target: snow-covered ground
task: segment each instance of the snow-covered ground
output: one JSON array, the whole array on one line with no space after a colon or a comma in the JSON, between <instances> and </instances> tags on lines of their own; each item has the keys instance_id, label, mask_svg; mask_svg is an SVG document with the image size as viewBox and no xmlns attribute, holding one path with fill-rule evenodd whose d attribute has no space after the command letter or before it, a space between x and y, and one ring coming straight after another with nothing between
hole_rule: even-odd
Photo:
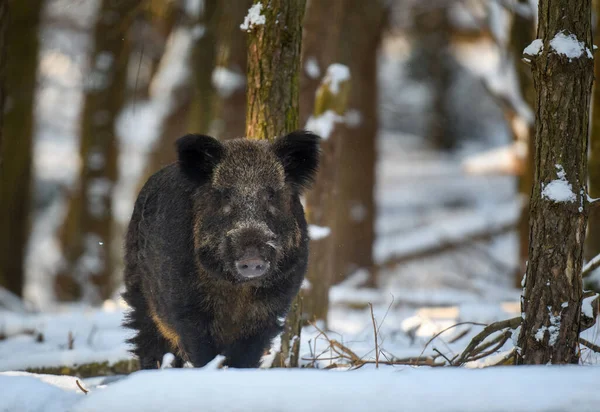
<instances>
[{"instance_id":1,"label":"snow-covered ground","mask_svg":"<svg viewBox=\"0 0 600 412\"><path fill-rule=\"evenodd\" d=\"M557 411L597 412L600 399L597 382L600 377L600 368L550 367L501 368L472 371L463 369L426 370L404 367L386 371L367 370L350 373L325 372L306 370L293 371L287 370L252 371L233 370L219 371L207 370L168 370L139 372L108 386L88 387L89 392L86 396L72 379L61 380L43 375L19 376L0 374L0 385L6 395L0 398L0 410L21 410L25 406L31 411L68 411L80 412L113 411L186 411L190 410L215 411L345 411L451 411L455 412L506 411L516 412Z\"/></svg>"}]
</instances>

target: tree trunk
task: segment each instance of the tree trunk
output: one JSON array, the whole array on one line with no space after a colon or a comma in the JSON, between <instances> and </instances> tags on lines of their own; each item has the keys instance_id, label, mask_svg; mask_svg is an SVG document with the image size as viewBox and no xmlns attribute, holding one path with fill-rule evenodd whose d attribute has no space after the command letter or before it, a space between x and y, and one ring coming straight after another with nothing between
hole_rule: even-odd
<instances>
[{"instance_id":1,"label":"tree trunk","mask_svg":"<svg viewBox=\"0 0 600 412\"><path fill-rule=\"evenodd\" d=\"M512 118L518 114L513 112L510 126L512 130L514 139L524 147L527 153L523 161L523 167L517 183L519 193L524 200L519 223L519 265L514 277L514 286L519 288L525 272L529 250L529 202L533 185L534 143L533 145L534 133L533 122L528 119L519 119L518 121L528 125L524 133L518 130L515 123L517 119ZM521 59L524 49L534 40L535 28L535 21L534 16L525 16L514 12L510 35L510 45L519 83L522 98L533 111L535 101L535 92L531 70ZM518 6L525 7L529 6L529 0L518 0Z\"/></svg>"},{"instance_id":2,"label":"tree trunk","mask_svg":"<svg viewBox=\"0 0 600 412\"><path fill-rule=\"evenodd\" d=\"M193 92L189 115L189 129L195 133L209 134L213 118L215 91L212 82L212 76L215 68L216 56L217 30L219 6L217 0L203 0L201 11L196 15L191 17L195 20L195 25L192 31L193 40L192 53L192 76Z\"/></svg>"},{"instance_id":3,"label":"tree trunk","mask_svg":"<svg viewBox=\"0 0 600 412\"><path fill-rule=\"evenodd\" d=\"M333 2L323 1L310 1L307 5L303 28L302 53L302 66L300 74L300 125L305 125L309 117L314 114L315 96L326 70L331 64L336 63L340 56L340 38L345 11L348 7L348 0L337 0Z\"/></svg>"},{"instance_id":4,"label":"tree trunk","mask_svg":"<svg viewBox=\"0 0 600 412\"><path fill-rule=\"evenodd\" d=\"M94 32L95 39L91 59L91 71L89 75L81 121L80 156L82 163L78 186L70 202L67 217L62 229L61 236L66 265L55 279L55 293L60 300L69 301L84 297L88 302L98 303L110 297L114 287L112 280L113 263L111 242L113 221L112 210L112 192L117 176L117 149L118 141L115 135L115 122L124 102L126 86L128 58L130 54L128 29L133 19L133 13L140 3L139 0L110 1L103 0Z\"/></svg>"},{"instance_id":5,"label":"tree trunk","mask_svg":"<svg viewBox=\"0 0 600 412\"><path fill-rule=\"evenodd\" d=\"M336 249L330 231L330 226L334 220L337 212L333 195L335 184L340 148L343 144L346 128L342 122L337 122L331 134L327 136L321 133L323 140L321 146L321 160L315 183L306 196L306 213L309 224L322 228L325 233L321 236L314 236L310 242L310 250L309 263L307 275L308 285L303 291L304 305L304 318L311 321L321 320L327 323L327 318L329 302L329 289L334 279L333 265ZM343 79L334 89L329 73L336 69L340 71L347 68L338 64L331 66L316 95L314 117L337 115L341 118L345 116L350 89L350 78Z\"/></svg>"},{"instance_id":6,"label":"tree trunk","mask_svg":"<svg viewBox=\"0 0 600 412\"><path fill-rule=\"evenodd\" d=\"M256 0L253 6L264 18L264 24L249 24L247 28L248 32L248 71L246 137L252 139L273 139L298 129L299 91L298 84L302 35L302 24L306 0ZM294 301L285 322L280 351L275 357L274 366L294 367L298 365L302 312L302 300L299 295Z\"/></svg>"},{"instance_id":7,"label":"tree trunk","mask_svg":"<svg viewBox=\"0 0 600 412\"><path fill-rule=\"evenodd\" d=\"M377 57L384 23L384 9L381 1L366 2L359 0L348 0L341 37L343 42L339 61L348 66L353 79L348 105L349 119L344 137L344 143L340 149L335 194L337 215L332 227L333 242L336 246L334 273L338 282L344 279L347 275L360 268L373 269L372 249L375 236L374 229L375 208L374 197L376 149L376 140L378 127ZM376 280L374 270L369 281L370 285L375 285Z\"/></svg>"},{"instance_id":8,"label":"tree trunk","mask_svg":"<svg viewBox=\"0 0 600 412\"><path fill-rule=\"evenodd\" d=\"M587 146L590 96L593 78L592 42L590 22L591 13L590 0L539 0L538 38L543 40L543 51L531 60L536 96L535 175L530 210L530 237L529 258L522 302L523 321L518 343L519 349L517 364L578 363L578 343L582 293L581 268L587 216L586 182L587 176ZM554 37L574 47L569 57L556 51L564 49ZM578 46L576 42L586 49L579 54L575 52ZM569 42L564 36L573 36Z\"/></svg>"},{"instance_id":9,"label":"tree trunk","mask_svg":"<svg viewBox=\"0 0 600 412\"><path fill-rule=\"evenodd\" d=\"M34 98L36 86L36 76L38 61L38 40L40 15L43 3L41 0L20 0L10 2L2 1L3 17L6 23L6 8L10 3L10 13L7 24L6 33L7 41L5 45L7 61L5 66L6 82L6 105L4 113L2 155L3 161L0 183L0 284L17 295L22 296L24 280L24 258L30 225L29 223L32 159L32 145L34 129Z\"/></svg>"},{"instance_id":10,"label":"tree trunk","mask_svg":"<svg viewBox=\"0 0 600 412\"><path fill-rule=\"evenodd\" d=\"M140 182L145 182L149 176L168 164L176 161L175 142L181 136L189 132L208 134L211 120L214 101L214 92L211 82L212 73L215 66L215 34L216 26L214 22L217 18L216 0L209 0L198 16L191 14L192 10L187 10L184 18L172 31L166 47L174 54L180 52L181 64L188 65L192 76L186 80L186 85L178 84L171 92L171 102L169 112L161 124L160 134L149 155L148 166ZM171 64L167 60L170 56L165 53L162 57L158 70ZM191 36L192 42L190 46L186 48L182 45L186 40L181 36ZM207 43L206 39L213 39ZM205 57L209 61L202 61Z\"/></svg>"},{"instance_id":11,"label":"tree trunk","mask_svg":"<svg viewBox=\"0 0 600 412\"><path fill-rule=\"evenodd\" d=\"M597 83L594 88L593 97L593 107L592 128L590 138L590 146L588 170L589 176L589 195L593 198L600 198L600 89ZM587 262L600 254L600 208L592 208L589 213L588 228L584 255ZM596 24L594 36L594 45L600 45L600 1L596 0L594 2L596 13ZM595 64L595 78L600 79L600 64Z\"/></svg>"},{"instance_id":12,"label":"tree trunk","mask_svg":"<svg viewBox=\"0 0 600 412\"><path fill-rule=\"evenodd\" d=\"M248 0L224 0L222 7L229 12L219 14L220 21L218 29L218 53L216 71L216 85L218 97L215 102L215 113L211 131L220 139L226 140L236 138L243 137L245 132L247 47L245 35L240 26L252 2Z\"/></svg>"},{"instance_id":13,"label":"tree trunk","mask_svg":"<svg viewBox=\"0 0 600 412\"><path fill-rule=\"evenodd\" d=\"M341 84L335 94L332 90L330 82L324 71L340 58L340 37L347 0L340 0L335 2L314 1L308 2L304 24L302 47L302 67L300 75L300 125L308 125L310 115L316 118L334 113L342 117L346 112L350 87L349 79ZM333 262L336 251L331 230L336 213L334 199L335 184L340 148L347 130L339 121L330 135L325 137L319 130L312 130L324 138L321 145L321 160L315 183L306 196L306 213L308 223L330 231L326 236L311 238L309 262L307 274L308 287L303 288L303 319L313 321L320 320L326 323L329 303L329 289L335 278Z\"/></svg>"}]
</instances>

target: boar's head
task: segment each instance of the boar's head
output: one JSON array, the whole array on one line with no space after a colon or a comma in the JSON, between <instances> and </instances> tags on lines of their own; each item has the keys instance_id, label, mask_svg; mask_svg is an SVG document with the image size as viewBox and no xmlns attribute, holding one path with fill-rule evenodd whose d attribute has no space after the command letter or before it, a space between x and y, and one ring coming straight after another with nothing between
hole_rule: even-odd
<instances>
[{"instance_id":1,"label":"boar's head","mask_svg":"<svg viewBox=\"0 0 600 412\"><path fill-rule=\"evenodd\" d=\"M319 137L309 132L299 131L277 139L273 142L242 139L231 140L222 143L211 137L199 135L187 135L178 140L177 145L180 169L193 182L194 224L194 247L197 261L208 274L235 282L272 278L284 271L283 262L294 256L306 241L304 218L299 196L311 183L317 170L319 159Z\"/></svg>"}]
</instances>

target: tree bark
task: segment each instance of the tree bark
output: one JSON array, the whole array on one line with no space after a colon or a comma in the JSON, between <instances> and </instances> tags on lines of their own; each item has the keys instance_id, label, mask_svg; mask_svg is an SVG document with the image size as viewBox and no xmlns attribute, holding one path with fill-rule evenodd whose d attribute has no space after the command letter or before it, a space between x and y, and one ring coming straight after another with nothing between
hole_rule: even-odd
<instances>
[{"instance_id":1,"label":"tree bark","mask_svg":"<svg viewBox=\"0 0 600 412\"><path fill-rule=\"evenodd\" d=\"M337 215L332 227L333 242L336 246L334 270L337 282L343 280L347 275L360 268L373 269L373 260L372 249L375 236L374 229L375 207L374 199L376 148L376 139L378 127L377 58L385 17L382 1L365 2L360 0L348 0L343 22L341 38L343 40L339 61L348 66L353 79L348 106L348 110L351 120L344 135L344 143L340 149L335 194ZM370 285L376 285L374 270L369 281Z\"/></svg>"},{"instance_id":2,"label":"tree bark","mask_svg":"<svg viewBox=\"0 0 600 412\"><path fill-rule=\"evenodd\" d=\"M593 93L593 107L592 128L590 138L590 145L588 169L589 177L589 195L593 198L600 198L600 89L596 83ZM600 254L600 208L592 208L589 213L588 227L584 253L584 257L588 261ZM594 45L600 45L600 1L596 0L594 2L596 13L596 24L594 36ZM600 64L595 64L595 78L600 79Z\"/></svg>"},{"instance_id":3,"label":"tree bark","mask_svg":"<svg viewBox=\"0 0 600 412\"><path fill-rule=\"evenodd\" d=\"M91 72L88 76L83 110L81 118L80 154L82 165L78 185L70 200L68 213L62 229L61 237L66 264L55 280L55 293L60 300L71 301L83 297L88 301L96 304L109 297L114 289L112 278L113 265L111 240L113 235L112 190L117 178L117 152L118 140L115 134L115 121L124 104L127 75L127 68L130 52L128 30L133 19L133 13L140 4L139 0L110 1L103 0L94 32L95 39L91 59Z\"/></svg>"},{"instance_id":4,"label":"tree bark","mask_svg":"<svg viewBox=\"0 0 600 412\"><path fill-rule=\"evenodd\" d=\"M524 134L517 130L514 117L518 113L512 113L510 125L515 141L521 143L526 150L526 156L523 160L523 168L517 182L519 193L524 200L518 228L519 238L519 265L514 277L514 286L519 288L526 269L529 251L529 202L533 185L534 139L534 132L533 122L529 122L527 118L518 120L528 125ZM535 101L535 92L531 70L521 59L524 49L534 40L535 26L534 16L525 16L514 12L510 35L510 45L519 83L522 98L533 111ZM518 6L525 7L529 5L529 0L518 0Z\"/></svg>"},{"instance_id":5,"label":"tree bark","mask_svg":"<svg viewBox=\"0 0 600 412\"><path fill-rule=\"evenodd\" d=\"M251 4L251 0L223 0L222 7L229 12L220 13L220 21L218 29L218 46L217 69L222 70L234 79L239 81L240 85L234 85L229 88L217 89L218 97L215 102L215 113L211 131L220 139L225 140L243 137L245 132L246 96L247 45L244 32L239 28Z\"/></svg>"},{"instance_id":6,"label":"tree bark","mask_svg":"<svg viewBox=\"0 0 600 412\"><path fill-rule=\"evenodd\" d=\"M255 7L261 7L260 13L265 19L264 24L249 26L248 31L248 75L247 98L246 137L251 139L270 140L298 129L299 111L299 89L298 85L302 36L302 25L306 0L255 0ZM300 338L302 322L302 299L299 295L294 300L285 322L284 331L281 337L281 347L275 358L273 366L298 367Z\"/></svg>"},{"instance_id":7,"label":"tree bark","mask_svg":"<svg viewBox=\"0 0 600 412\"><path fill-rule=\"evenodd\" d=\"M299 122L299 74L302 33L302 21L304 14L306 0L255 0L255 4L262 4L261 14L266 18L265 24L257 25L250 29L248 40L248 73L246 127L246 137L252 139L272 139L297 129Z\"/></svg>"},{"instance_id":8,"label":"tree bark","mask_svg":"<svg viewBox=\"0 0 600 412\"><path fill-rule=\"evenodd\" d=\"M589 108L593 78L593 61L591 57L592 41L590 22L591 0L540 0L537 38L543 39L543 51L531 61L536 95L535 172L530 209L530 237L529 258L522 300L523 321L518 342L519 350L517 364L565 364L578 362L578 341L582 293L581 268L587 216L586 182L587 178L587 143L589 124ZM574 35L585 49L579 57L569 57L559 54L550 43L560 32L564 36Z\"/></svg>"},{"instance_id":9,"label":"tree bark","mask_svg":"<svg viewBox=\"0 0 600 412\"><path fill-rule=\"evenodd\" d=\"M7 61L5 66L6 84L6 104L3 123L2 164L2 172L0 179L0 284L19 296L22 296L24 280L24 258L30 225L29 221L32 166L32 147L34 128L34 98L36 87L36 74L38 62L38 29L43 2L39 0L10 1L10 15L7 23L6 34L7 40L5 44ZM5 23L7 2L2 0Z\"/></svg>"}]
</instances>

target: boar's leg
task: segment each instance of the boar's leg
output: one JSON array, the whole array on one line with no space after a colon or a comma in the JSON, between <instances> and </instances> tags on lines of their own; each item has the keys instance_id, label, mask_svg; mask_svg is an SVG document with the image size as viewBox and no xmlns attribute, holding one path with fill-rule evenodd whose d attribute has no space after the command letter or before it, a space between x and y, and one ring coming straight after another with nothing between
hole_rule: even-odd
<instances>
[{"instance_id":1,"label":"boar's leg","mask_svg":"<svg viewBox=\"0 0 600 412\"><path fill-rule=\"evenodd\" d=\"M187 357L194 367L202 367L215 358L218 354L218 352L212 343L205 328L206 323L202 322L191 324L193 323L189 322L182 322L177 329L181 338L181 344Z\"/></svg>"},{"instance_id":2,"label":"boar's leg","mask_svg":"<svg viewBox=\"0 0 600 412\"><path fill-rule=\"evenodd\" d=\"M272 339L280 332L280 328L273 328L265 330L254 336L240 340L230 345L224 350L223 355L226 357L224 365L233 368L254 368L259 367L261 358L265 352L270 346Z\"/></svg>"}]
</instances>

